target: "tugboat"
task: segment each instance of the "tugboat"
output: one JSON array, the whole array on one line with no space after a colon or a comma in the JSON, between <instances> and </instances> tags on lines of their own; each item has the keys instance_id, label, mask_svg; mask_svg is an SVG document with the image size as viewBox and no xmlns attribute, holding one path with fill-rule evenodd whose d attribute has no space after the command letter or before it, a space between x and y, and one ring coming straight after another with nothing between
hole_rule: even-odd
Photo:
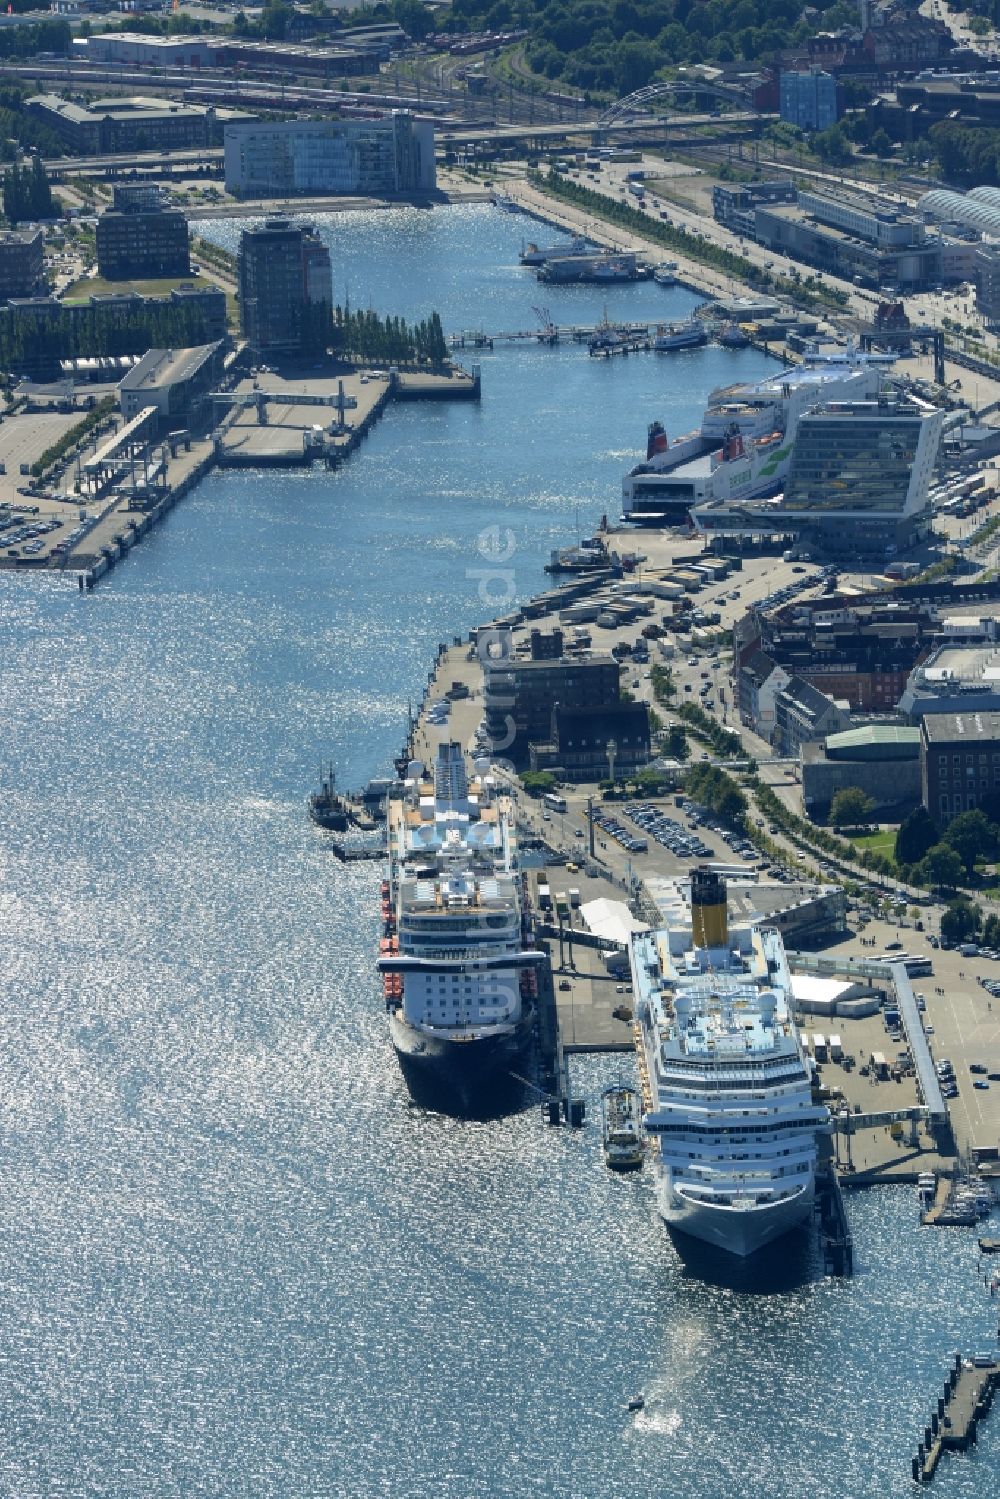
<instances>
[{"instance_id":1,"label":"tugboat","mask_svg":"<svg viewBox=\"0 0 1000 1499\"><path fill-rule=\"evenodd\" d=\"M309 817L320 827L329 830L342 832L347 830L350 820L347 807L335 790L335 773L331 764L325 773L321 773L320 789L311 794L308 800Z\"/></svg>"},{"instance_id":2,"label":"tugboat","mask_svg":"<svg viewBox=\"0 0 1000 1499\"><path fill-rule=\"evenodd\" d=\"M716 335L718 343L725 348L738 349L747 347L750 343L750 338L741 325L735 322L731 322L724 325Z\"/></svg>"},{"instance_id":3,"label":"tugboat","mask_svg":"<svg viewBox=\"0 0 1000 1499\"><path fill-rule=\"evenodd\" d=\"M611 1086L602 1093L602 1112L603 1142L606 1163L611 1170L624 1171L639 1169L643 1163L643 1144L640 1127L640 1112L638 1095L634 1089L624 1086Z\"/></svg>"}]
</instances>

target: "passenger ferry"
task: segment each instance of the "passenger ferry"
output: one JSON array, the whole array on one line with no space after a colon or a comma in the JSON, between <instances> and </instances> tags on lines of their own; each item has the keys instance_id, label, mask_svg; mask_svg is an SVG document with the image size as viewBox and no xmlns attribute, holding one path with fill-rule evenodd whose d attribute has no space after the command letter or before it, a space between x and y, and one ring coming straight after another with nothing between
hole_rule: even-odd
<instances>
[{"instance_id":1,"label":"passenger ferry","mask_svg":"<svg viewBox=\"0 0 1000 1499\"><path fill-rule=\"evenodd\" d=\"M704 325L694 317L682 323L657 326L652 342L654 351L661 352L668 352L701 346L708 341L708 333Z\"/></svg>"},{"instance_id":2,"label":"passenger ferry","mask_svg":"<svg viewBox=\"0 0 1000 1499\"><path fill-rule=\"evenodd\" d=\"M623 481L623 521L649 525L683 525L689 522L693 507L710 503L762 498L779 492L789 468L797 426L803 412L818 403L876 399L888 356L856 353L850 349L836 355L809 355L797 369L785 369L756 382L719 388L711 393L699 430L671 442L660 421L649 426L645 460L632 468Z\"/></svg>"},{"instance_id":3,"label":"passenger ferry","mask_svg":"<svg viewBox=\"0 0 1000 1499\"><path fill-rule=\"evenodd\" d=\"M575 257L591 257L603 253L584 238L576 235L568 239L543 247L534 242L529 242L522 247L519 259L522 266L537 267L544 265L549 259L565 259Z\"/></svg>"}]
</instances>

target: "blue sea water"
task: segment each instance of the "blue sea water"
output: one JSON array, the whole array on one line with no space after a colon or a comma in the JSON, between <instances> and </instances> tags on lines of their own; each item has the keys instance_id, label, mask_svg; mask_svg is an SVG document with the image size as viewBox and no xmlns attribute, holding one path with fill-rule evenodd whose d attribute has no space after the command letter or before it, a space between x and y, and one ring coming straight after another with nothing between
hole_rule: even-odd
<instances>
[{"instance_id":1,"label":"blue sea water","mask_svg":"<svg viewBox=\"0 0 1000 1499\"><path fill-rule=\"evenodd\" d=\"M609 1496L901 1496L909 1492L909 1461L952 1349L992 1345L997 1312L976 1276L974 1240L958 1231L919 1231L912 1191L880 1188L849 1200L858 1264L853 1281L824 1280L807 1244L792 1242L761 1276L683 1262L655 1217L648 1179L613 1179L603 1167L597 1129L548 1131L534 1109L492 1124L463 1124L412 1109L391 1052L373 966L379 870L341 867L304 816L304 797L328 756L352 785L387 768L439 641L492 613L489 597L538 591L546 553L615 508L617 485L655 414L675 433L694 425L709 388L765 368L761 355L706 349L668 359L589 360L583 350L500 350L485 360L483 406L394 407L338 473L215 476L204 483L89 597L57 578L0 577L3 1016L0 1025L0 1408L2 1496L293 1496L605 1499ZM322 222L353 298L410 317L439 306L447 326L527 326L538 289L515 264L520 222L481 208L348 216ZM1000 1428L992 1417L971 1454L946 1460L934 1487L943 1497L994 1492L1000 1479ZM642 286L615 291L611 316L683 315L689 294ZM623 1062L596 1058L574 1064L591 1107ZM601 316L592 292L560 289L559 321ZM481 576L512 533L513 557ZM647 1409L630 1416L625 1402L640 1389Z\"/></svg>"}]
</instances>

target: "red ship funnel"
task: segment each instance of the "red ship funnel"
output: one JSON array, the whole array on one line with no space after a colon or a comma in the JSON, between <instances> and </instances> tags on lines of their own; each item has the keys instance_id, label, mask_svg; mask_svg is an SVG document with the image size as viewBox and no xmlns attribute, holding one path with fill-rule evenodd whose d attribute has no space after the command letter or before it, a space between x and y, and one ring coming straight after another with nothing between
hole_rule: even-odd
<instances>
[{"instance_id":1,"label":"red ship funnel","mask_svg":"<svg viewBox=\"0 0 1000 1499\"><path fill-rule=\"evenodd\" d=\"M666 452L668 448L668 442L667 435L661 423L657 421L651 424L648 431L647 450L646 458L648 462L654 455Z\"/></svg>"}]
</instances>

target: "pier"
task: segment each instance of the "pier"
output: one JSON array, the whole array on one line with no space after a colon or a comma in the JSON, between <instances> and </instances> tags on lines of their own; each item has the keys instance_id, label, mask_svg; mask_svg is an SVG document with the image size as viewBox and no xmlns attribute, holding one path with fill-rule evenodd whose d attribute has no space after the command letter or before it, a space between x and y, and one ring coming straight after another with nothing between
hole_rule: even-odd
<instances>
[{"instance_id":1,"label":"pier","mask_svg":"<svg viewBox=\"0 0 1000 1499\"><path fill-rule=\"evenodd\" d=\"M575 325L559 325L544 323L534 328L488 332L480 330L467 330L448 335L447 343L451 349L492 349L496 344L526 342L533 342L549 346L564 342L582 343L603 332L612 331L627 340L640 340L650 338L653 325L646 323Z\"/></svg>"},{"instance_id":2,"label":"pier","mask_svg":"<svg viewBox=\"0 0 1000 1499\"><path fill-rule=\"evenodd\" d=\"M308 466L317 461L334 468L351 454L378 420L390 400L480 399L481 373L450 366L444 371L402 371L394 369L335 376L304 376L295 380L265 371L240 383L234 391L216 395L216 403L230 402L230 410L213 435L215 459L221 466L276 467Z\"/></svg>"},{"instance_id":3,"label":"pier","mask_svg":"<svg viewBox=\"0 0 1000 1499\"><path fill-rule=\"evenodd\" d=\"M964 1361L957 1352L953 1357L947 1377L911 1463L912 1478L918 1483L929 1483L935 1475L942 1454L948 1450L964 1450L977 1441L979 1421L989 1412L1000 1377L1000 1362L983 1355Z\"/></svg>"},{"instance_id":4,"label":"pier","mask_svg":"<svg viewBox=\"0 0 1000 1499\"><path fill-rule=\"evenodd\" d=\"M229 408L208 437L194 437L188 432L154 439L148 413L143 413L109 441L105 441L83 466L90 488L112 485L103 496L103 509L89 520L86 533L57 565L76 574L80 591L90 591L213 467L307 467L318 461L330 468L345 460L360 444L391 401L480 399L480 370L450 366L444 371L398 370L293 376L266 372L240 382L232 392L219 393L215 405ZM43 553L32 566L52 566L54 560ZM155 458L155 483L150 480Z\"/></svg>"}]
</instances>

